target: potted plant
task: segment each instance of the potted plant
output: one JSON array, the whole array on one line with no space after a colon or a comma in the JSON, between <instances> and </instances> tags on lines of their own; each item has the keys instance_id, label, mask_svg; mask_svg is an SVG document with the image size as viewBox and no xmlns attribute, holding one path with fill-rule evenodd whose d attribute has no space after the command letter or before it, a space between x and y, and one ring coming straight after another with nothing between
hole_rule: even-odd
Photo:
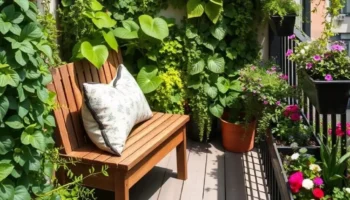
<instances>
[{"instance_id":1,"label":"potted plant","mask_svg":"<svg viewBox=\"0 0 350 200\"><path fill-rule=\"evenodd\" d=\"M311 42L305 42L299 43L295 50L288 50L286 55L291 60L297 63L298 69L298 74L301 86L304 92L321 115L322 114L343 114L346 110L349 96L350 86L350 60L345 49L345 44L341 42L336 42L330 43L329 47L325 47L323 39L319 39Z\"/></svg>"},{"instance_id":2,"label":"potted plant","mask_svg":"<svg viewBox=\"0 0 350 200\"><path fill-rule=\"evenodd\" d=\"M254 147L255 133L256 126L260 123L262 117L271 113L278 107L282 106L282 101L291 94L291 89L286 80L286 76L277 71L277 67L269 63L262 63L259 65L248 65L238 72L238 79L232 81L222 78L222 81L219 81L217 85L220 92L219 98L211 105L210 110L213 115L220 118L222 130L222 138L224 148L230 151L237 152L246 152L250 150Z\"/></svg>"},{"instance_id":3,"label":"potted plant","mask_svg":"<svg viewBox=\"0 0 350 200\"><path fill-rule=\"evenodd\" d=\"M270 26L277 36L288 36L294 33L294 27L297 14L298 15L300 8L299 4L298 4L293 0L268 0L264 2L262 11L268 15L269 19Z\"/></svg>"}]
</instances>

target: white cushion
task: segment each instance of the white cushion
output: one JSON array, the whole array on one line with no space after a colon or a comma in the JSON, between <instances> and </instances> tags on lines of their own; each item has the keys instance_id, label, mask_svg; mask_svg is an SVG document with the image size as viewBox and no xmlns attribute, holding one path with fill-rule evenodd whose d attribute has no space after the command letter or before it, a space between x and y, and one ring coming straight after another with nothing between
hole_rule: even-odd
<instances>
[{"instance_id":1,"label":"white cushion","mask_svg":"<svg viewBox=\"0 0 350 200\"><path fill-rule=\"evenodd\" d=\"M84 102L82 108L82 117L85 129L90 138L95 145L101 149L120 156L123 150L124 150L125 142L134 125L152 117L152 113L148 103L145 97L134 78L127 70L124 65L120 65L116 76L109 85L96 83L83 83L84 97Z\"/></svg>"}]
</instances>

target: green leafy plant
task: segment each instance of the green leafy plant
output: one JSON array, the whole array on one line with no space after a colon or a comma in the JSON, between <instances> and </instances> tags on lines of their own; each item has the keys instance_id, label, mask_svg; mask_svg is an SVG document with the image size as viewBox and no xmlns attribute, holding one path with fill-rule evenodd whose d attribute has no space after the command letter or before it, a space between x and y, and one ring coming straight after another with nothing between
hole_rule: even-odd
<instances>
[{"instance_id":1,"label":"green leafy plant","mask_svg":"<svg viewBox=\"0 0 350 200\"><path fill-rule=\"evenodd\" d=\"M62 37L66 40L63 44L63 50L69 52L66 56L67 60L67 55L72 56L71 60L79 60L85 58L95 66L95 67L100 68L107 59L109 54L108 50L110 49L118 51L118 44L113 33L113 28L116 24L115 20L110 17L111 13L105 11L103 5L96 0L82 1L84 0L72 1L66 0L62 2L62 7L59 11L63 29Z\"/></svg>"},{"instance_id":2,"label":"green leafy plant","mask_svg":"<svg viewBox=\"0 0 350 200\"><path fill-rule=\"evenodd\" d=\"M189 0L187 3L187 14L188 18L191 18L200 17L205 13L208 18L215 24L217 23L221 15L221 13L223 10L223 0L211 0L207 1L197 0Z\"/></svg>"},{"instance_id":3,"label":"green leafy plant","mask_svg":"<svg viewBox=\"0 0 350 200\"><path fill-rule=\"evenodd\" d=\"M265 17L268 18L271 16L276 15L282 17L282 18L287 15L299 15L300 7L300 5L296 2L293 0L267 0L263 2L262 8L263 14L264 12L267 16Z\"/></svg>"},{"instance_id":4,"label":"green leafy plant","mask_svg":"<svg viewBox=\"0 0 350 200\"><path fill-rule=\"evenodd\" d=\"M350 157L350 152L346 153L345 155L339 156L338 153L340 149L341 141L341 134L337 134L337 138L336 143L331 147L321 141L321 157L323 168L322 173L325 183L329 186L327 187L332 188L336 187L340 188L343 186L343 182L345 178L344 175L346 167L347 161Z\"/></svg>"}]
</instances>

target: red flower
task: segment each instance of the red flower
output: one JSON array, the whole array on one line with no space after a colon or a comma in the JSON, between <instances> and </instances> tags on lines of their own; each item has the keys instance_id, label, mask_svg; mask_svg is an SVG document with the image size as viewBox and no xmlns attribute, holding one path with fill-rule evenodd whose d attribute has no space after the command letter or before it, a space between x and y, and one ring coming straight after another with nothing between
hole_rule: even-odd
<instances>
[{"instance_id":1,"label":"red flower","mask_svg":"<svg viewBox=\"0 0 350 200\"><path fill-rule=\"evenodd\" d=\"M303 179L303 175L302 172L298 171L299 172L296 172L291 175L290 176L288 180L290 188L293 193L298 193L302 186Z\"/></svg>"},{"instance_id":2,"label":"red flower","mask_svg":"<svg viewBox=\"0 0 350 200\"><path fill-rule=\"evenodd\" d=\"M340 137L344 135L344 133L339 126L339 128L338 128L337 126L336 131L336 135Z\"/></svg>"},{"instance_id":3,"label":"red flower","mask_svg":"<svg viewBox=\"0 0 350 200\"><path fill-rule=\"evenodd\" d=\"M299 121L300 119L300 114L298 113L293 113L290 117L291 120L294 121Z\"/></svg>"},{"instance_id":4,"label":"red flower","mask_svg":"<svg viewBox=\"0 0 350 200\"><path fill-rule=\"evenodd\" d=\"M312 193L313 193L313 194L315 198L320 199L324 197L324 191L323 193L322 189L318 188L315 188Z\"/></svg>"}]
</instances>

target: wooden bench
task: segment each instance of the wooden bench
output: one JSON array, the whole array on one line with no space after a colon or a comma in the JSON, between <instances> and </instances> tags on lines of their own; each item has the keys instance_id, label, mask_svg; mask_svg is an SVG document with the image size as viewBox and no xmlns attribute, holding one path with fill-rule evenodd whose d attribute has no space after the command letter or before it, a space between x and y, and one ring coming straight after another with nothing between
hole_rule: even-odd
<instances>
[{"instance_id":1,"label":"wooden bench","mask_svg":"<svg viewBox=\"0 0 350 200\"><path fill-rule=\"evenodd\" d=\"M113 52L100 70L98 70L86 61L77 62L61 66L52 70L53 79L53 83L48 86L49 89L56 92L59 108L54 110L55 117L57 126L56 131L56 141L58 145L63 146L63 152L64 156L81 159L77 165L72 167L73 172L86 175L89 174L88 170L92 165L97 169L105 165L109 166L108 173L108 177L101 175L85 179L83 184L87 186L111 191L115 191L115 200L129 200L129 189L157 164L157 163L176 147L177 157L178 179L187 180L186 137L186 124L189 120L189 116L180 115L157 113L149 120L138 125L133 129L128 138L125 149L121 158L100 150L93 145L85 132L81 118L80 112L83 100L82 95L82 83L87 82L94 82L109 83L113 78L116 73L116 68L122 61L120 54ZM61 182L65 183L65 176L58 175Z\"/></svg>"}]
</instances>

